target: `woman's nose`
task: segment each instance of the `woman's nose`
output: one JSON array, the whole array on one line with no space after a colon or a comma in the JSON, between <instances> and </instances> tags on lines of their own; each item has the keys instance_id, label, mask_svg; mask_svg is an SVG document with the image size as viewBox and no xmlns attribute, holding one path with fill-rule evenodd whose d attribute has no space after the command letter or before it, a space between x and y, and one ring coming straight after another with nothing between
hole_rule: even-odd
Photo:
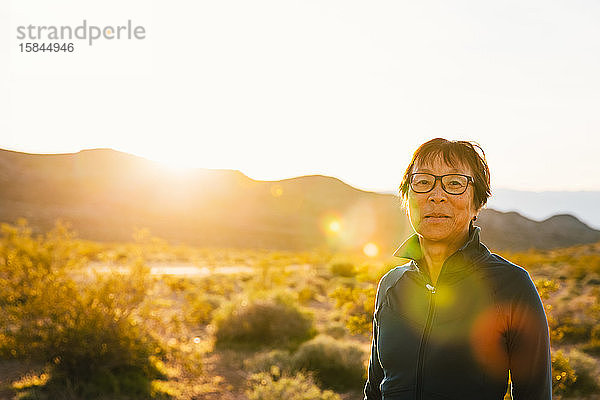
<instances>
[{"instance_id":1,"label":"woman's nose","mask_svg":"<svg viewBox=\"0 0 600 400\"><path fill-rule=\"evenodd\" d=\"M436 180L434 186L430 192L429 199L430 201L437 202L441 202L446 201L447 197L445 191L443 190L441 180Z\"/></svg>"}]
</instances>

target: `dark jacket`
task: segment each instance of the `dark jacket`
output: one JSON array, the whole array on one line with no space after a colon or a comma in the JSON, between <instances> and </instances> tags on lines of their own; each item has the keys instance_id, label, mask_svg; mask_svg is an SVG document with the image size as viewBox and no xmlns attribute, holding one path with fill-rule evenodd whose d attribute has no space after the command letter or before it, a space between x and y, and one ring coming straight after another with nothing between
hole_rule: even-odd
<instances>
[{"instance_id":1,"label":"dark jacket","mask_svg":"<svg viewBox=\"0 0 600 400\"><path fill-rule=\"evenodd\" d=\"M418 260L422 258L417 234L410 237L396 251L393 255L413 260L391 270L379 281L375 303L372 346L367 379L364 391L365 399L455 399L502 400L507 389L509 369L511 375L513 400L541 400L551 399L552 386L549 332L543 304L527 271L489 251L479 240L480 227L474 227L466 244L444 262L435 287L432 284L427 271L419 268Z\"/></svg>"}]
</instances>

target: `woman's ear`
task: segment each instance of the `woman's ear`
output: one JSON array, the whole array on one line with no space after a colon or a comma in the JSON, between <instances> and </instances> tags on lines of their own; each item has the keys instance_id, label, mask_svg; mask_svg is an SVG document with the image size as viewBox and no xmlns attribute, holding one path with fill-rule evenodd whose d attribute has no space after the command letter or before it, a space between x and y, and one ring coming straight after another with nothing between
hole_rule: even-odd
<instances>
[{"instance_id":1,"label":"woman's ear","mask_svg":"<svg viewBox=\"0 0 600 400\"><path fill-rule=\"evenodd\" d=\"M476 209L472 218L471 219L472 222L475 222L477 219L479 214L483 208L483 206L480 206L480 207Z\"/></svg>"}]
</instances>

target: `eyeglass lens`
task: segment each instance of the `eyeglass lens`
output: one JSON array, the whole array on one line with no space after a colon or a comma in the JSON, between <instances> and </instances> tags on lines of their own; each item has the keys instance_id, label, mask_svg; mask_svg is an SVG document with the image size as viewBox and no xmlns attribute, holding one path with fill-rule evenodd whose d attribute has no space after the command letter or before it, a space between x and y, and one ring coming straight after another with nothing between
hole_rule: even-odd
<instances>
[{"instance_id":1,"label":"eyeglass lens","mask_svg":"<svg viewBox=\"0 0 600 400\"><path fill-rule=\"evenodd\" d=\"M440 176L443 189L447 192L453 194L461 194L465 191L469 181L466 176L455 174ZM424 193L432 190L438 177L434 175L422 173L412 174L411 185L413 191L420 193Z\"/></svg>"}]
</instances>

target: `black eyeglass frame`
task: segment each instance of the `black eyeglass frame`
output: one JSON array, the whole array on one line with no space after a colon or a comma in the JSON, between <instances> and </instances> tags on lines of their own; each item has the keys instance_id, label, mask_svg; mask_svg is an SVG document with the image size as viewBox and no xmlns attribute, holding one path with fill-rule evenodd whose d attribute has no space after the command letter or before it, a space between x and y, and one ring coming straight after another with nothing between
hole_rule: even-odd
<instances>
[{"instance_id":1,"label":"black eyeglass frame","mask_svg":"<svg viewBox=\"0 0 600 400\"><path fill-rule=\"evenodd\" d=\"M453 195L460 195L466 192L468 188L469 182L474 183L474 178L468 175L454 173L441 175L435 175L430 173L418 172L416 173L411 173L409 176L409 187L416 193L422 194L427 193L431 191L435 188L437 182L439 179L442 189L447 193ZM445 176L462 176L467 178L467 183L464 187L463 191L459 193L452 193L447 190L442 180ZM429 190L425 191L415 191L412 185L413 183L413 177L416 175L428 175L434 177L434 182L432 186Z\"/></svg>"}]
</instances>

